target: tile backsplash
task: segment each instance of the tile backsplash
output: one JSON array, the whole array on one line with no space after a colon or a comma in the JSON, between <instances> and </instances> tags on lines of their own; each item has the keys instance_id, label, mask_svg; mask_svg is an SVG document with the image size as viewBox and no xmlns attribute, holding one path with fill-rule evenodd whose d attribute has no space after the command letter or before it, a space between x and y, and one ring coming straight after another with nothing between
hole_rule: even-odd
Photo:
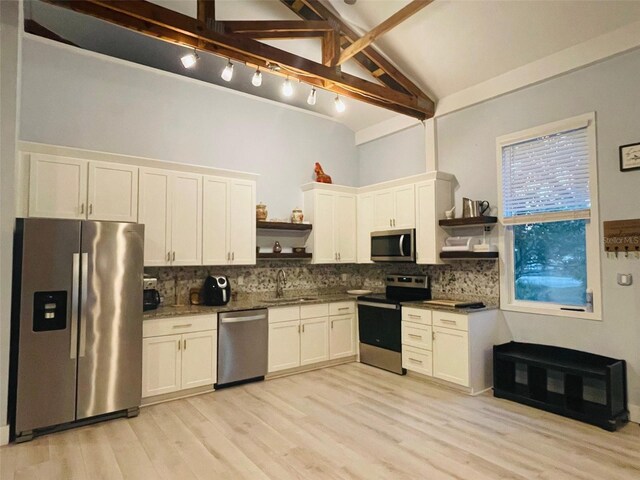
<instances>
[{"instance_id":1,"label":"tile backsplash","mask_svg":"<svg viewBox=\"0 0 640 480\"><path fill-rule=\"evenodd\" d=\"M388 264L347 264L319 265L287 261L259 261L257 265L236 266L156 267L145 268L145 273L158 278L158 289L166 305L173 304L176 299L176 285L178 303L188 303L189 289L201 287L208 274L225 275L230 279L232 291L240 294L257 294L263 296L275 295L277 271L282 268L286 275L285 295L309 292L329 293L340 292L350 289L369 289L375 291L383 291L385 276L390 273L413 274L427 274L430 278L433 298L450 298L464 300L480 299L490 303L499 303L499 271L497 262L489 261L465 261L442 265Z\"/></svg>"}]
</instances>

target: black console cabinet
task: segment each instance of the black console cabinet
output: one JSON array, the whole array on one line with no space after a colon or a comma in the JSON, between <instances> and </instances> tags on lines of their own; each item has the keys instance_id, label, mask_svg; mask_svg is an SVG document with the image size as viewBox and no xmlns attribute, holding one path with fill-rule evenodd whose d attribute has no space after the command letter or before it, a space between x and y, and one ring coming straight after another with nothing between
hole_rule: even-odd
<instances>
[{"instance_id":1,"label":"black console cabinet","mask_svg":"<svg viewBox=\"0 0 640 480\"><path fill-rule=\"evenodd\" d=\"M615 431L617 427L628 421L626 374L626 361L559 347L525 343L511 342L493 347L494 383L494 396L511 400L598 426L610 431Z\"/></svg>"}]
</instances>

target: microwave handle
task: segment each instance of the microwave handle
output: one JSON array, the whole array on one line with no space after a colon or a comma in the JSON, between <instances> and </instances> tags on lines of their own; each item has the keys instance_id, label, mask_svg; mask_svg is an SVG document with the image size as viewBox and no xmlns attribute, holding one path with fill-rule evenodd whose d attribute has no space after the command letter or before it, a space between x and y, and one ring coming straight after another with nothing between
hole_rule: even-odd
<instances>
[{"instance_id":1,"label":"microwave handle","mask_svg":"<svg viewBox=\"0 0 640 480\"><path fill-rule=\"evenodd\" d=\"M405 235L403 234L401 234L399 240L399 248L400 254L402 257L406 256L403 249L403 243Z\"/></svg>"}]
</instances>

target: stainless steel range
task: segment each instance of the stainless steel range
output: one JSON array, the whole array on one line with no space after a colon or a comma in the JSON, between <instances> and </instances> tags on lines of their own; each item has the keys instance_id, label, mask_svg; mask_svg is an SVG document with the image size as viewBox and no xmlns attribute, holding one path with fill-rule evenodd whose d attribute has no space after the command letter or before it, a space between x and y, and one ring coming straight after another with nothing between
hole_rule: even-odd
<instances>
[{"instance_id":1,"label":"stainless steel range","mask_svg":"<svg viewBox=\"0 0 640 480\"><path fill-rule=\"evenodd\" d=\"M386 290L384 294L376 294L358 297L359 338L360 342L360 362L403 375L407 371L402 368L401 343L401 302L419 300L431 300L431 293L428 275L405 275L393 274L386 277Z\"/></svg>"}]
</instances>

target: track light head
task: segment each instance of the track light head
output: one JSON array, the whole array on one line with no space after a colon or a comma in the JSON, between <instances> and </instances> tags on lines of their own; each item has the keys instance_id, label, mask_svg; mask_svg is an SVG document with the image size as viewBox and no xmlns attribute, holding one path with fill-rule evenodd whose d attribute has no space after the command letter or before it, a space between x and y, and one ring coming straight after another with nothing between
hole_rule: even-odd
<instances>
[{"instance_id":1,"label":"track light head","mask_svg":"<svg viewBox=\"0 0 640 480\"><path fill-rule=\"evenodd\" d=\"M262 73L258 70L260 69L256 69L256 72L253 74L252 79L252 85L256 87L260 87L262 84Z\"/></svg>"},{"instance_id":2,"label":"track light head","mask_svg":"<svg viewBox=\"0 0 640 480\"><path fill-rule=\"evenodd\" d=\"M226 81L228 82L232 80L233 74L233 69L234 65L232 64L230 60L228 60L228 62L223 71L221 74L221 78Z\"/></svg>"},{"instance_id":3,"label":"track light head","mask_svg":"<svg viewBox=\"0 0 640 480\"><path fill-rule=\"evenodd\" d=\"M307 103L312 106L316 104L316 90L313 86L312 88L307 99Z\"/></svg>"},{"instance_id":4,"label":"track light head","mask_svg":"<svg viewBox=\"0 0 640 480\"><path fill-rule=\"evenodd\" d=\"M334 101L336 111L339 113L341 113L345 111L346 110L346 106L342 100L337 94Z\"/></svg>"},{"instance_id":5,"label":"track light head","mask_svg":"<svg viewBox=\"0 0 640 480\"><path fill-rule=\"evenodd\" d=\"M282 94L286 97L291 97L293 94L293 86L291 82L288 77L287 77L283 83L282 86Z\"/></svg>"},{"instance_id":6,"label":"track light head","mask_svg":"<svg viewBox=\"0 0 640 480\"><path fill-rule=\"evenodd\" d=\"M192 68L197 62L199 58L194 48L194 51L181 57L181 61L185 69L186 68Z\"/></svg>"}]
</instances>

